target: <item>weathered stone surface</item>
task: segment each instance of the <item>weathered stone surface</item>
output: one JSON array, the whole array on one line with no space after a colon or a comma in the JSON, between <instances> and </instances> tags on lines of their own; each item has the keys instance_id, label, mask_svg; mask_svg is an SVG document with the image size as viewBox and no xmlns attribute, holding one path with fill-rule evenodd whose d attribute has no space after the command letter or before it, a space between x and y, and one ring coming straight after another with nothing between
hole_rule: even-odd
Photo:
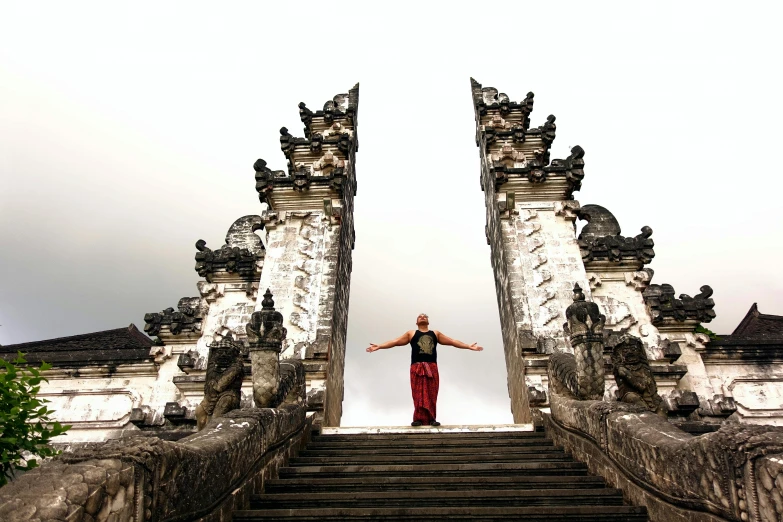
<instances>
[{"instance_id":1,"label":"weathered stone surface","mask_svg":"<svg viewBox=\"0 0 783 522\"><path fill-rule=\"evenodd\" d=\"M634 496L643 503L650 502L649 494L663 495L669 507L658 505L657 509L677 511L682 508L709 512L729 520L778 520L775 498L780 496L783 479L776 483L779 453L783 452L783 429L769 426L725 425L716 432L694 437L674 427L661 416L646 412L648 408L643 400L633 404L575 400L559 394L557 386L551 386L551 412L554 428L561 426L571 430L570 445L577 459L601 462L595 465L607 479L625 487L631 482L646 492L635 491ZM580 441L580 437L593 442L601 450L597 453ZM616 463L616 467L608 466L608 462ZM561 433L564 440L570 439Z\"/></svg>"},{"instance_id":2,"label":"weathered stone surface","mask_svg":"<svg viewBox=\"0 0 783 522\"><path fill-rule=\"evenodd\" d=\"M73 453L62 455L0 489L0 515L3 520L88 520L101 521L158 520L219 520L210 517L212 512L223 512L221 505L228 503L227 514L235 507L246 506L250 493L255 492L256 476L273 473L287 456L286 452L309 434L302 392L297 398L277 409L234 410L219 418L212 419L201 433L173 442L150 437L139 437L83 446ZM287 374L294 375L302 391L304 371L300 364L298 369L287 370ZM233 496L239 490L244 492L241 499ZM288 392L296 387L286 383Z\"/></svg>"}]
</instances>

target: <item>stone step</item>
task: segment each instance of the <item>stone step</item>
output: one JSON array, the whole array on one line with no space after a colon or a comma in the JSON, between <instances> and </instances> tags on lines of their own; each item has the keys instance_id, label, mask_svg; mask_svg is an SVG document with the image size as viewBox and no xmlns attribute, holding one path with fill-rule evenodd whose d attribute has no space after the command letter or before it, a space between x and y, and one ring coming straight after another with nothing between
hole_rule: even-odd
<instances>
[{"instance_id":1,"label":"stone step","mask_svg":"<svg viewBox=\"0 0 783 522\"><path fill-rule=\"evenodd\" d=\"M545 439L545 434L540 432L525 431L492 433L482 432L454 433L439 433L435 430L424 430L420 433L392 433L370 434L342 435L318 435L312 438L312 442L322 442L337 441L348 442L371 441L418 440L433 440L437 441L448 440L508 440Z\"/></svg>"},{"instance_id":2,"label":"stone step","mask_svg":"<svg viewBox=\"0 0 783 522\"><path fill-rule=\"evenodd\" d=\"M479 463L502 462L549 461L564 461L572 459L570 455L562 451L549 451L533 453L506 453L484 454L451 454L407 455L403 454L393 455L354 455L350 453L339 456L313 457L298 457L289 459L289 466L311 466L382 465L386 464L393 465L417 464L421 465L445 463Z\"/></svg>"},{"instance_id":3,"label":"stone step","mask_svg":"<svg viewBox=\"0 0 783 522\"><path fill-rule=\"evenodd\" d=\"M481 476L479 480L470 476L460 477L445 475L433 481L432 477L408 476L400 477L378 476L327 478L316 477L312 478L298 478L272 479L265 482L265 492L270 493L310 493L340 491L358 492L363 491L384 491L388 490L405 491L445 489L452 490L479 490L483 489L526 490L542 488L557 489L581 489L589 490L605 487L605 480L600 477L585 475L517 475L511 476L497 475L493 476L489 475Z\"/></svg>"},{"instance_id":4,"label":"stone step","mask_svg":"<svg viewBox=\"0 0 783 522\"><path fill-rule=\"evenodd\" d=\"M531 438L521 439L443 439L439 440L425 439L400 439L381 441L368 440L360 441L324 441L319 438L314 440L307 445L308 449L344 449L351 450L357 448L423 447L516 447L531 446L552 445L552 441L542 437L536 438Z\"/></svg>"},{"instance_id":5,"label":"stone step","mask_svg":"<svg viewBox=\"0 0 783 522\"><path fill-rule=\"evenodd\" d=\"M549 445L511 446L500 447L492 446L432 446L410 447L357 447L350 450L343 448L334 449L326 448L308 449L300 451L299 457L317 457L355 455L406 455L410 456L425 455L457 454L461 455L480 454L524 454L544 452L562 451L562 448Z\"/></svg>"},{"instance_id":6,"label":"stone step","mask_svg":"<svg viewBox=\"0 0 783 522\"><path fill-rule=\"evenodd\" d=\"M464 520L505 522L511 519L518 519L527 522L557 522L568 521L591 522L647 522L646 508L631 506L559 506L553 507L537 506L535 507L502 507L394 508L349 508L257 510L236 511L233 518L234 522L245 521L339 521L406 520L422 522Z\"/></svg>"},{"instance_id":7,"label":"stone step","mask_svg":"<svg viewBox=\"0 0 783 522\"><path fill-rule=\"evenodd\" d=\"M533 461L526 462L472 463L460 463L417 465L413 464L401 465L364 465L308 466L282 467L279 471L279 478L296 477L312 477L335 478L350 475L358 477L385 476L425 476L438 478L446 474L450 476L472 476L476 477L488 475L561 475L586 474L586 464L570 461L561 462Z\"/></svg>"},{"instance_id":8,"label":"stone step","mask_svg":"<svg viewBox=\"0 0 783 522\"><path fill-rule=\"evenodd\" d=\"M397 426L378 426L344 427L321 427L320 435L342 435L373 434L404 433L419 433L426 431L441 433L484 433L486 434L514 432L530 432L537 431L537 427L532 424L480 425L452 425L444 424L437 427L423 426L414 427L408 424Z\"/></svg>"},{"instance_id":9,"label":"stone step","mask_svg":"<svg viewBox=\"0 0 783 522\"><path fill-rule=\"evenodd\" d=\"M603 488L582 490L566 489L506 490L450 490L422 491L390 490L378 492L344 492L316 493L305 496L295 493L255 495L251 501L251 509L284 509L351 508L436 507L483 507L502 506L506 507L547 506L621 506L623 502L622 493L617 489Z\"/></svg>"}]
</instances>

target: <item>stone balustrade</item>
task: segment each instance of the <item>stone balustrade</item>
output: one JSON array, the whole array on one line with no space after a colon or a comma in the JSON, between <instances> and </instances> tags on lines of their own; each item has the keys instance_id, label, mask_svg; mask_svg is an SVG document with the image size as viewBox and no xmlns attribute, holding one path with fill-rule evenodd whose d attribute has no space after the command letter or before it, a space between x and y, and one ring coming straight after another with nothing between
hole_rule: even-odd
<instances>
[{"instance_id":1,"label":"stone balustrade","mask_svg":"<svg viewBox=\"0 0 783 522\"><path fill-rule=\"evenodd\" d=\"M237 409L211 420L202 431L175 442L141 436L85 445L72 453L64 454L23 475L0 490L0 520L7 522L27 520L69 522L127 522L228 521L235 509L247 508L251 494L261 491L265 480L275 477L279 468L309 440L311 418L306 417L304 369L300 361L282 361L279 394L283 404L276 408Z\"/></svg>"},{"instance_id":2,"label":"stone balustrade","mask_svg":"<svg viewBox=\"0 0 783 522\"><path fill-rule=\"evenodd\" d=\"M557 386L551 386L551 413L540 416L556 444L563 446L579 460L585 462L593 473L603 476L609 484L623 490L625 498L634 505L644 505L648 508L651 521L693 521L697 522L734 521L772 522L783 520L783 428L770 426L727 424L714 433L694 436L678 429L661 416L640 405L592 400L579 400L556 392Z\"/></svg>"}]
</instances>

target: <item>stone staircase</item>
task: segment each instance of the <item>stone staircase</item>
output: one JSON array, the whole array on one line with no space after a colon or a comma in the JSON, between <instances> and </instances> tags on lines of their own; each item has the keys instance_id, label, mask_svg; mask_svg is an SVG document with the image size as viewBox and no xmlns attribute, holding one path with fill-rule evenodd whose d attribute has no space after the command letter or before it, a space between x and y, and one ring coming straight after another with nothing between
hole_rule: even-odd
<instances>
[{"instance_id":1,"label":"stone staircase","mask_svg":"<svg viewBox=\"0 0 783 522\"><path fill-rule=\"evenodd\" d=\"M584 521L647 521L646 508L624 505L620 490L607 488L603 479L589 475L585 465L576 461L546 438L543 432L526 431L484 432L452 432L423 428L414 432L366 434L327 434L315 436L304 451L279 472L279 479L267 481L264 494L254 496L249 510L235 512L234 521L264 521L410 520L420 521L465 520Z\"/></svg>"}]
</instances>

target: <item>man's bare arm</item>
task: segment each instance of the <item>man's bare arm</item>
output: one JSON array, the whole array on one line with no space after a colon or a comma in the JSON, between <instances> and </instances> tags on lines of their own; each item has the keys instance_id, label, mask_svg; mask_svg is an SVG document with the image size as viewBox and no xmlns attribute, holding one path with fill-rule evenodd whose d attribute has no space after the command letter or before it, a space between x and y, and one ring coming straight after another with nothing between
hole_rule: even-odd
<instances>
[{"instance_id":1,"label":"man's bare arm","mask_svg":"<svg viewBox=\"0 0 783 522\"><path fill-rule=\"evenodd\" d=\"M470 345L465 343L458 340L453 339L438 331L435 331L438 341L440 344L453 346L457 348L470 350L475 351L482 351L484 347L478 346L476 342Z\"/></svg>"},{"instance_id":2,"label":"man's bare arm","mask_svg":"<svg viewBox=\"0 0 783 522\"><path fill-rule=\"evenodd\" d=\"M369 354L380 349L386 349L391 348L397 346L403 346L409 343L413 332L412 330L407 332L398 338L381 344L372 344L366 350Z\"/></svg>"}]
</instances>

